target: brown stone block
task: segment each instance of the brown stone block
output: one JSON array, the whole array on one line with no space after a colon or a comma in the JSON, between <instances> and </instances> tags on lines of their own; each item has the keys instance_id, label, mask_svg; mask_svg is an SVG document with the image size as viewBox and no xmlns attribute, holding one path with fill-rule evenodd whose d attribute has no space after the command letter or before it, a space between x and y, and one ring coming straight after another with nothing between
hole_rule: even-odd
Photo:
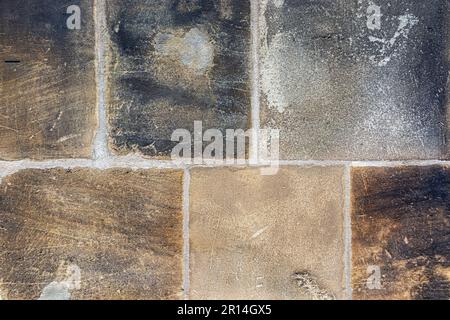
<instances>
[{"instance_id":1,"label":"brown stone block","mask_svg":"<svg viewBox=\"0 0 450 320\"><path fill-rule=\"evenodd\" d=\"M353 297L357 299L443 299L448 300L450 296L450 229L449 198L450 176L448 167L433 166L429 167L359 168L352 170L352 221L353 243Z\"/></svg>"},{"instance_id":2,"label":"brown stone block","mask_svg":"<svg viewBox=\"0 0 450 320\"><path fill-rule=\"evenodd\" d=\"M85 0L66 1L58 0L35 1L31 0L5 0L0 3L0 158L8 160L28 158L37 159L90 157L92 141L97 124L96 109L95 49L93 9L93 1ZM78 5L81 10L81 30L72 30L67 27L67 20L71 15L66 13L69 5Z\"/></svg>"},{"instance_id":3,"label":"brown stone block","mask_svg":"<svg viewBox=\"0 0 450 320\"><path fill-rule=\"evenodd\" d=\"M259 169L200 169L192 171L190 209L190 299L329 299L343 298L343 167L318 168L306 168L284 167L275 176L261 176Z\"/></svg>"},{"instance_id":4,"label":"brown stone block","mask_svg":"<svg viewBox=\"0 0 450 320\"><path fill-rule=\"evenodd\" d=\"M169 170L141 170L113 169L104 171L92 169L73 169L32 170L28 169L4 178L0 187L0 295L2 299L175 299L182 298L182 172Z\"/></svg>"}]
</instances>

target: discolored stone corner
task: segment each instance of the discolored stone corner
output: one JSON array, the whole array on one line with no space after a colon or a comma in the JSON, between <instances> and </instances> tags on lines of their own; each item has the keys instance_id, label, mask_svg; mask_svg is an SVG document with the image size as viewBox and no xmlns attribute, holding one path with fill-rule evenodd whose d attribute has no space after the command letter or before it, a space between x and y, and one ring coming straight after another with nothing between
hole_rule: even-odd
<instances>
[{"instance_id":1,"label":"discolored stone corner","mask_svg":"<svg viewBox=\"0 0 450 320\"><path fill-rule=\"evenodd\" d=\"M92 151L92 143L97 124L95 63L95 38L93 10L93 1L85 0L75 0L70 2L59 0L45 0L41 1L25 0L21 1L5 0L0 2L0 137L0 160L14 160L28 158L34 159L71 158L90 158ZM81 30L71 30L67 29L67 20L71 14L66 14L69 5L78 5L81 10Z\"/></svg>"},{"instance_id":2,"label":"discolored stone corner","mask_svg":"<svg viewBox=\"0 0 450 320\"><path fill-rule=\"evenodd\" d=\"M366 168L356 168L352 170L352 198L353 272L352 277L353 295L355 299L438 299L448 300L450 296L450 215L449 206L450 172L448 167L438 166L428 167Z\"/></svg>"},{"instance_id":3,"label":"discolored stone corner","mask_svg":"<svg viewBox=\"0 0 450 320\"><path fill-rule=\"evenodd\" d=\"M344 297L343 262L343 167L307 168L283 167L275 176L261 176L259 169L194 169L191 173L190 200L190 299L339 299Z\"/></svg>"},{"instance_id":4,"label":"discolored stone corner","mask_svg":"<svg viewBox=\"0 0 450 320\"><path fill-rule=\"evenodd\" d=\"M283 160L380 160L439 159L447 157L447 112L446 108L448 69L448 34L449 10L447 0L419 1L368 0L354 1L264 0L260 6L260 36L261 126L281 129L280 153ZM377 8L380 14L380 25L376 24Z\"/></svg>"},{"instance_id":5,"label":"discolored stone corner","mask_svg":"<svg viewBox=\"0 0 450 320\"><path fill-rule=\"evenodd\" d=\"M131 299L178 299L182 297L182 170L144 170L112 169L103 171L94 169L80 169L66 170L62 169L40 170L28 169L4 178L0 187L0 294L3 299Z\"/></svg>"},{"instance_id":6,"label":"discolored stone corner","mask_svg":"<svg viewBox=\"0 0 450 320\"><path fill-rule=\"evenodd\" d=\"M202 121L204 130L211 128L221 129L245 129L249 128L250 89L250 1L234 0L207 1L199 0L138 1L115 0L107 2L107 24L110 41L110 57L108 65L108 95L107 104L110 142L110 148L117 154L139 153L145 156L167 159L176 143L170 140L175 129L186 129L193 133L194 121Z\"/></svg>"}]
</instances>

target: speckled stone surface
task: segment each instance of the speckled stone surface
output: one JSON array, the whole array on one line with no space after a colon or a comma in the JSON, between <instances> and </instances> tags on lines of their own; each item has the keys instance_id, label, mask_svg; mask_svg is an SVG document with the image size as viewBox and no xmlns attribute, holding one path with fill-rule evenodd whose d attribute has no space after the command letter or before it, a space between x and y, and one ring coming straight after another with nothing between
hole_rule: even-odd
<instances>
[{"instance_id":1,"label":"speckled stone surface","mask_svg":"<svg viewBox=\"0 0 450 320\"><path fill-rule=\"evenodd\" d=\"M194 121L202 121L204 130L209 128L226 129L245 129L249 127L250 91L250 1L232 0L208 1L166 0L162 1L146 0L140 1L115 0L107 2L107 21L111 44L110 49L108 115L110 130L110 147L117 154L137 153L154 157L168 157L172 149L177 143L170 140L174 129L186 129L193 133Z\"/></svg>"},{"instance_id":2,"label":"speckled stone surface","mask_svg":"<svg viewBox=\"0 0 450 320\"><path fill-rule=\"evenodd\" d=\"M306 168L284 167L274 176L261 176L259 169L194 169L191 176L190 199L190 299L329 299L344 297L343 226L343 168L338 167L320 168Z\"/></svg>"},{"instance_id":3,"label":"speckled stone surface","mask_svg":"<svg viewBox=\"0 0 450 320\"><path fill-rule=\"evenodd\" d=\"M354 299L439 299L448 300L450 295L450 171L448 167L434 166L430 167L360 168L352 169L352 195L353 273L352 282Z\"/></svg>"},{"instance_id":4,"label":"speckled stone surface","mask_svg":"<svg viewBox=\"0 0 450 320\"><path fill-rule=\"evenodd\" d=\"M265 0L260 3L260 62L262 125L281 129L281 155L283 159L362 159L366 160L409 159L438 159L446 156L446 87L448 72L447 64L448 2L440 0L422 1L404 1L382 0L374 2L366 0L353 1Z\"/></svg>"}]
</instances>

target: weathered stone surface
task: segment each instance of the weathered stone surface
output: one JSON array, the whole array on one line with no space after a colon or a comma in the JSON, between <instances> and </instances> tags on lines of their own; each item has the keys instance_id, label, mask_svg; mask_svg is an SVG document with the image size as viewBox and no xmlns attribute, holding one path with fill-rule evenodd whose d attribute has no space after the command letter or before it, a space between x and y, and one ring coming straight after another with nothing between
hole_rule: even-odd
<instances>
[{"instance_id":1,"label":"weathered stone surface","mask_svg":"<svg viewBox=\"0 0 450 320\"><path fill-rule=\"evenodd\" d=\"M362 168L354 169L352 175L352 194L353 266L353 298L361 299L450 299L450 172L447 167L433 166L427 167L378 168Z\"/></svg>"},{"instance_id":2,"label":"weathered stone surface","mask_svg":"<svg viewBox=\"0 0 450 320\"><path fill-rule=\"evenodd\" d=\"M0 158L9 160L27 158L37 159L67 157L91 157L91 144L97 124L96 111L95 50L93 11L93 2L88 0L76 0L72 1L54 0L35 1L31 0L2 0L0 6ZM65 13L70 5L78 5L81 10L81 30L71 30L67 29L67 19L71 16ZM6 63L13 60L21 63Z\"/></svg>"},{"instance_id":3,"label":"weathered stone surface","mask_svg":"<svg viewBox=\"0 0 450 320\"><path fill-rule=\"evenodd\" d=\"M445 105L448 70L447 66L448 2L440 0L424 1L365 0L355 1L266 0L261 2L260 29L262 125L281 129L281 153L283 159L434 159L445 157L446 114Z\"/></svg>"},{"instance_id":4,"label":"weathered stone surface","mask_svg":"<svg viewBox=\"0 0 450 320\"><path fill-rule=\"evenodd\" d=\"M250 25L250 0L232 0L209 1L191 0L137 1L125 0L107 1L108 28L110 35L112 54L110 61L108 114L110 127L110 144L115 153L122 154L137 152L147 156L167 157L176 143L171 141L171 135L175 129L187 129L193 133L194 120L203 121L203 128L232 129L246 129L248 125L250 102Z\"/></svg>"},{"instance_id":5,"label":"weathered stone surface","mask_svg":"<svg viewBox=\"0 0 450 320\"><path fill-rule=\"evenodd\" d=\"M65 170L61 169L43 170L28 169L4 178L0 187L0 295L2 299L148 299L176 299L181 297L182 283L182 171L139 170L113 169L105 171L90 169Z\"/></svg>"},{"instance_id":6,"label":"weathered stone surface","mask_svg":"<svg viewBox=\"0 0 450 320\"><path fill-rule=\"evenodd\" d=\"M275 176L261 176L259 169L197 169L192 172L191 182L190 217L190 299L327 299L343 297L343 234L342 230L343 182L343 169L334 167L324 168L304 168L284 167Z\"/></svg>"}]
</instances>

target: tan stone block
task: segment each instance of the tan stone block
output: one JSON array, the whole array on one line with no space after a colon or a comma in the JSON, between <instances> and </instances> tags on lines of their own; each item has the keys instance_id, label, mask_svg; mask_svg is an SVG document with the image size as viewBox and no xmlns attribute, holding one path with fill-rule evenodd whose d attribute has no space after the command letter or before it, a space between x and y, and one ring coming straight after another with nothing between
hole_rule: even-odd
<instances>
[{"instance_id":1,"label":"tan stone block","mask_svg":"<svg viewBox=\"0 0 450 320\"><path fill-rule=\"evenodd\" d=\"M343 298L343 168L336 167L322 168L304 168L284 167L275 176L261 176L259 169L197 169L192 172L190 192L190 246L191 270L190 299L310 299Z\"/></svg>"}]
</instances>

